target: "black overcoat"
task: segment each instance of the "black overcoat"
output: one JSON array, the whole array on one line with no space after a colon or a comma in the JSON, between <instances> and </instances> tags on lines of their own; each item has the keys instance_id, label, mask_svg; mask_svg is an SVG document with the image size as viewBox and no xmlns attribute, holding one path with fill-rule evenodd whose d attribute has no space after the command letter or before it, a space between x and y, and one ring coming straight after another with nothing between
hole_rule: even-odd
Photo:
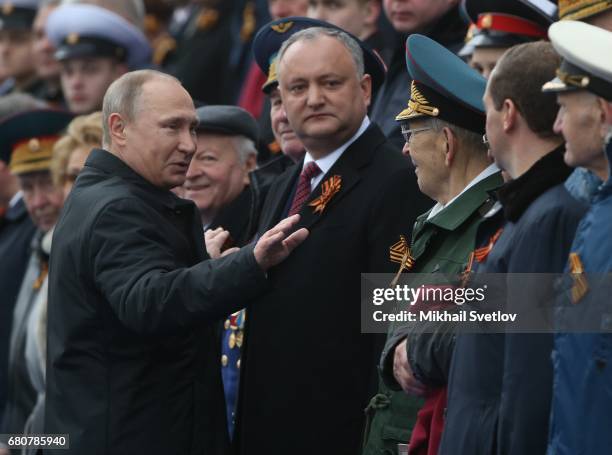
<instances>
[{"instance_id":1,"label":"black overcoat","mask_svg":"<svg viewBox=\"0 0 612 455\"><path fill-rule=\"evenodd\" d=\"M389 261L389 247L398 241L401 234L409 234L416 216L426 210L431 203L418 192L414 172L407 159L390 145L378 127L372 124L342 155L323 178L322 182L337 174L341 180L341 189L329 201L322 213L315 213L309 202L321 196L321 183L316 187L301 211L301 225L310 229L310 236L285 262L269 270L270 292L262 296L246 315L246 347L243 353L237 429L237 444L241 455L264 454L352 455L359 453L364 421L364 409L377 384L376 364L385 335L362 334L360 314L360 274L370 272L396 272L399 266ZM265 231L282 217L291 199L302 165L283 173L271 188L261 216L260 232Z\"/></svg>"},{"instance_id":2,"label":"black overcoat","mask_svg":"<svg viewBox=\"0 0 612 455\"><path fill-rule=\"evenodd\" d=\"M103 150L93 150L68 199L54 233L49 286L46 433L69 433L70 451L56 451L64 455L203 454L222 453L228 447L219 361L219 343L211 323L238 309L267 287L265 276L255 261L251 246L223 259L206 261L200 217L194 204L153 186L113 155Z\"/></svg>"}]
</instances>

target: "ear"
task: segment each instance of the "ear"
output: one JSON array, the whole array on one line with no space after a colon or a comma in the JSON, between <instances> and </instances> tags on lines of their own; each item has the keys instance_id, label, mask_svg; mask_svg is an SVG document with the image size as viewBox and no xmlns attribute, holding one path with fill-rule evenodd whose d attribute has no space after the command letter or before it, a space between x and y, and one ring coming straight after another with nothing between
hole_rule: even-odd
<instances>
[{"instance_id":1,"label":"ear","mask_svg":"<svg viewBox=\"0 0 612 455\"><path fill-rule=\"evenodd\" d=\"M609 102L604 99L599 97L598 102L601 109L601 120L604 125L608 127L612 125L612 102Z\"/></svg>"},{"instance_id":2,"label":"ear","mask_svg":"<svg viewBox=\"0 0 612 455\"><path fill-rule=\"evenodd\" d=\"M247 185L250 183L249 175L248 174L252 171L256 169L257 165L257 156L254 154L250 154L247 158L244 164L246 171L247 171L244 178L244 184Z\"/></svg>"},{"instance_id":3,"label":"ear","mask_svg":"<svg viewBox=\"0 0 612 455\"><path fill-rule=\"evenodd\" d=\"M257 165L257 156L254 154L250 154L247 158L245 162L245 167L248 172L250 172L256 169Z\"/></svg>"},{"instance_id":4,"label":"ear","mask_svg":"<svg viewBox=\"0 0 612 455\"><path fill-rule=\"evenodd\" d=\"M507 133L514 129L517 123L518 119L519 112L514 102L510 99L505 99L502 106L502 126L505 133Z\"/></svg>"},{"instance_id":5,"label":"ear","mask_svg":"<svg viewBox=\"0 0 612 455\"><path fill-rule=\"evenodd\" d=\"M443 131L445 138L445 167L450 168L453 162L457 152L459 144L456 136L450 128L444 126Z\"/></svg>"},{"instance_id":6,"label":"ear","mask_svg":"<svg viewBox=\"0 0 612 455\"><path fill-rule=\"evenodd\" d=\"M109 116L108 123L108 128L111 141L111 144L116 144L120 146L124 146L126 141L126 135L125 133L126 123L119 113L113 113Z\"/></svg>"},{"instance_id":7,"label":"ear","mask_svg":"<svg viewBox=\"0 0 612 455\"><path fill-rule=\"evenodd\" d=\"M364 74L363 78L361 79L360 84L366 106L369 107L371 103L371 99L372 83L371 76L368 74Z\"/></svg>"}]
</instances>

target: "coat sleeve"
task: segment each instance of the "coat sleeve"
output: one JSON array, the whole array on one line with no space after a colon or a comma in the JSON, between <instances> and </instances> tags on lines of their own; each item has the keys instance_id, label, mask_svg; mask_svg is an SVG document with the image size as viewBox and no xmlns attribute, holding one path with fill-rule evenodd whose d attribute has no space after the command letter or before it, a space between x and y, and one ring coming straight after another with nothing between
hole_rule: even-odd
<instances>
[{"instance_id":1,"label":"coat sleeve","mask_svg":"<svg viewBox=\"0 0 612 455\"><path fill-rule=\"evenodd\" d=\"M442 386L447 383L450 366L455 343L455 322L426 322L420 324L418 330L411 330L406 326L399 326L390 334L381 357L380 366L381 376L387 386L393 390L401 390L393 375L393 363L395 349L403 340L407 340L406 347L408 361L416 379L429 386Z\"/></svg>"},{"instance_id":2,"label":"coat sleeve","mask_svg":"<svg viewBox=\"0 0 612 455\"><path fill-rule=\"evenodd\" d=\"M125 326L139 333L153 333L174 331L198 323L216 320L247 305L251 299L263 292L267 286L265 275L254 258L253 245L246 246L238 252L219 259L202 261L190 267L185 267L178 263L172 244L166 237L168 232L160 229L148 208L126 198L104 208L97 217L89 239L88 266L93 272L94 285L111 307L118 318Z\"/></svg>"},{"instance_id":3,"label":"coat sleeve","mask_svg":"<svg viewBox=\"0 0 612 455\"><path fill-rule=\"evenodd\" d=\"M393 173L384 177L384 183L378 191L379 196L375 204L371 217L371 223L368 229L370 248L370 258L371 264L369 272L384 273L396 273L400 265L390 261L389 248L398 241L400 235L405 235L408 241L417 217L431 208L433 202L420 192L413 169L406 166ZM381 356L380 371L383 379L388 386L395 390L401 389L393 377L392 371L394 347L405 338L406 334L391 333L387 340Z\"/></svg>"}]
</instances>

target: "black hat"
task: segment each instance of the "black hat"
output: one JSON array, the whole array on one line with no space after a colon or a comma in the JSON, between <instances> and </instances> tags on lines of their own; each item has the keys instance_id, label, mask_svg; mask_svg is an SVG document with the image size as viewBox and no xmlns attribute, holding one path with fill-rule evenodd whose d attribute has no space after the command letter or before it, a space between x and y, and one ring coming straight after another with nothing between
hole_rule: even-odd
<instances>
[{"instance_id":1,"label":"black hat","mask_svg":"<svg viewBox=\"0 0 612 455\"><path fill-rule=\"evenodd\" d=\"M228 105L209 105L198 108L196 111L199 122L197 129L198 132L208 132L219 133L229 135L241 135L250 139L257 145L259 135L257 122L251 114L240 107Z\"/></svg>"},{"instance_id":2,"label":"black hat","mask_svg":"<svg viewBox=\"0 0 612 455\"><path fill-rule=\"evenodd\" d=\"M39 0L0 0L0 30L30 30L37 12Z\"/></svg>"},{"instance_id":3,"label":"black hat","mask_svg":"<svg viewBox=\"0 0 612 455\"><path fill-rule=\"evenodd\" d=\"M3 118L0 122L0 159L9 164L12 172L18 174L47 170L50 168L53 146L58 139L60 134L73 118L72 114L65 111L46 109L40 109L20 113Z\"/></svg>"},{"instance_id":4,"label":"black hat","mask_svg":"<svg viewBox=\"0 0 612 455\"><path fill-rule=\"evenodd\" d=\"M547 37L547 28L554 20L556 9L550 15L519 0L464 0L462 6L467 15L475 26L475 30L466 44L466 48L497 47L507 48L522 43L544 39ZM459 55L467 53L462 49Z\"/></svg>"}]
</instances>

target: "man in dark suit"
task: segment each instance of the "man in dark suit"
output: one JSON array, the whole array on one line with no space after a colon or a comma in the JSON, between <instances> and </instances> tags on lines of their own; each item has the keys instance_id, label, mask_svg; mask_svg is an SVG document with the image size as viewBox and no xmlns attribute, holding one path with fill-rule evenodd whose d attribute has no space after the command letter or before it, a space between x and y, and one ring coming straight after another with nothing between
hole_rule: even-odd
<instances>
[{"instance_id":1,"label":"man in dark suit","mask_svg":"<svg viewBox=\"0 0 612 455\"><path fill-rule=\"evenodd\" d=\"M213 322L240 308L267 289L266 270L285 258L308 234L303 228L287 236L299 217L287 219L251 245L215 261L206 261L200 216L194 203L176 197L169 189L183 184L190 161L195 151L197 116L189 94L174 77L150 70L128 73L113 83L105 95L103 109L104 150L92 150L71 192L55 231L50 263L48 327L46 433L69 433L70 449L57 451L64 454L124 455L137 453L194 455L223 453L228 445L219 362L219 345Z\"/></svg>"},{"instance_id":2,"label":"man in dark suit","mask_svg":"<svg viewBox=\"0 0 612 455\"><path fill-rule=\"evenodd\" d=\"M368 396L375 387L376 361L382 339L374 335L360 333L360 273L389 272L397 267L389 261L389 247L410 230L416 214L425 209L424 201L412 199L409 195L418 193L414 173L406 159L388 143L379 128L370 122L366 114L371 96L371 76L364 72L364 55L359 43L341 31L316 27L297 32L284 43L279 53L278 74L282 101L290 123L308 151L298 167L281 174L271 189L263 209L260 225L260 233L289 213L301 213L301 226L310 228L307 243L282 265L270 269L267 276L273 287L247 312L246 347L243 358L237 429L237 444L240 454L358 454Z\"/></svg>"}]
</instances>

